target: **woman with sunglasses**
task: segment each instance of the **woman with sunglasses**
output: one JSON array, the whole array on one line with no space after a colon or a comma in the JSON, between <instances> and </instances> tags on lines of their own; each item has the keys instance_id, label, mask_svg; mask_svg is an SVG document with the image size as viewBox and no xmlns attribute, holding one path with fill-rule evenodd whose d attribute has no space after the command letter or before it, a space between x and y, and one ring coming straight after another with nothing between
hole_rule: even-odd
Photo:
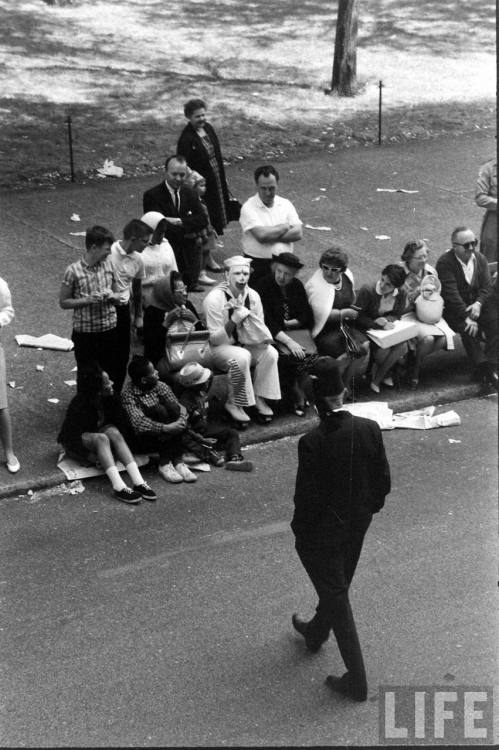
<instances>
[{"instance_id":1,"label":"woman with sunglasses","mask_svg":"<svg viewBox=\"0 0 499 750\"><path fill-rule=\"evenodd\" d=\"M347 352L345 338L340 327L341 323L353 323L359 315L355 305L354 278L348 267L348 256L340 246L333 246L322 253L319 262L319 268L305 284L307 295L314 314L314 323L312 332L319 354L330 356L337 360L345 387L350 391L353 379L365 371L368 362L369 342L361 332L352 327L351 331L365 355L351 360Z\"/></svg>"}]
</instances>

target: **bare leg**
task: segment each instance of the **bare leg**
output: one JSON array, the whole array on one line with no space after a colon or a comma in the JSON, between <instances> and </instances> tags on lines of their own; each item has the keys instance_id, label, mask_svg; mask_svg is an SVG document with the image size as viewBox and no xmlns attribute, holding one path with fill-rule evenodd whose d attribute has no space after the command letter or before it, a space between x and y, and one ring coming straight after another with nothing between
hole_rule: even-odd
<instances>
[{"instance_id":1,"label":"bare leg","mask_svg":"<svg viewBox=\"0 0 499 750\"><path fill-rule=\"evenodd\" d=\"M361 348L365 351L365 355L354 360L350 360L342 374L342 379L347 390L350 394L352 381L366 369L368 360L369 350L369 342L366 341L361 344Z\"/></svg>"},{"instance_id":2,"label":"bare leg","mask_svg":"<svg viewBox=\"0 0 499 750\"><path fill-rule=\"evenodd\" d=\"M445 336L436 336L428 335L418 341L415 354L414 366L410 374L411 382L416 385L418 384L421 364L425 357L435 352L444 348L446 343Z\"/></svg>"},{"instance_id":3,"label":"bare leg","mask_svg":"<svg viewBox=\"0 0 499 750\"><path fill-rule=\"evenodd\" d=\"M398 344L388 349L378 349L373 356L376 364L375 373L372 379L372 383L378 386L387 375L393 366L405 353L407 346L405 342L404 343Z\"/></svg>"},{"instance_id":4,"label":"bare leg","mask_svg":"<svg viewBox=\"0 0 499 750\"><path fill-rule=\"evenodd\" d=\"M5 453L6 460L9 464L13 464L17 462L17 459L14 453L12 439L12 429L9 409L6 407L0 411L0 437Z\"/></svg>"}]
</instances>

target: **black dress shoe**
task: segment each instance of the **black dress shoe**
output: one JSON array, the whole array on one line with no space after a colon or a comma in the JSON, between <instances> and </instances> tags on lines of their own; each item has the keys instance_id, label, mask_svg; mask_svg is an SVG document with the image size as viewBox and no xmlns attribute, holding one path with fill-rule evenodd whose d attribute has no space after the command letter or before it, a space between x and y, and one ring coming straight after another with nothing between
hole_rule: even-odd
<instances>
[{"instance_id":1,"label":"black dress shoe","mask_svg":"<svg viewBox=\"0 0 499 750\"><path fill-rule=\"evenodd\" d=\"M319 639L311 637L309 630L309 623L301 618L296 613L292 615L292 625L297 632L304 637L306 647L310 652L315 653L319 650L326 639Z\"/></svg>"},{"instance_id":2,"label":"black dress shoe","mask_svg":"<svg viewBox=\"0 0 499 750\"><path fill-rule=\"evenodd\" d=\"M363 702L367 700L368 691L367 690L367 686L363 687L358 687L353 685L349 673L347 672L340 678L336 676L332 675L327 676L325 683L333 690L351 699L359 702Z\"/></svg>"}]
</instances>

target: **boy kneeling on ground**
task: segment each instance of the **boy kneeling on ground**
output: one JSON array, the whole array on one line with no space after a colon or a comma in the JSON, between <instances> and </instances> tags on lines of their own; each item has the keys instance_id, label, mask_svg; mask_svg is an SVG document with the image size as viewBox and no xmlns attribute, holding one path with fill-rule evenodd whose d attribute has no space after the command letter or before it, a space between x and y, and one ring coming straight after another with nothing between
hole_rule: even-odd
<instances>
[{"instance_id":1,"label":"boy kneeling on ground","mask_svg":"<svg viewBox=\"0 0 499 750\"><path fill-rule=\"evenodd\" d=\"M189 451L202 460L217 466L225 465L226 469L234 471L252 471L253 465L251 461L244 459L241 450L239 434L236 429L208 420L208 405L207 396L213 377L212 372L197 362L192 362L183 366L178 375L178 381L183 390L179 398L180 403L185 407L188 417L188 431L182 435L183 444ZM225 449L225 460L214 448L220 446Z\"/></svg>"}]
</instances>

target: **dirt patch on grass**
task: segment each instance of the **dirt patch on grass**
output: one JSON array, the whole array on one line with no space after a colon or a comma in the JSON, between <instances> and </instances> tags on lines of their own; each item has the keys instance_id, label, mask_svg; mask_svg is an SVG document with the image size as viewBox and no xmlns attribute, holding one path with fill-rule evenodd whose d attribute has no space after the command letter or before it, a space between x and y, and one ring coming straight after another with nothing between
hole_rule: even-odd
<instances>
[{"instance_id":1,"label":"dirt patch on grass","mask_svg":"<svg viewBox=\"0 0 499 750\"><path fill-rule=\"evenodd\" d=\"M316 0L217 0L169 0L110 0L98 2L75 1L65 6L48 6L41 0L16 3L0 0L0 48L2 52L0 115L1 187L39 185L69 180L66 116L72 114L77 179L91 179L107 157L124 168L126 177L160 170L165 154L173 150L184 121L181 110L184 99L199 94L210 104L210 118L220 135L227 160L255 157L278 159L311 149L333 149L377 143L377 80L385 82L383 140L399 141L495 127L495 88L494 5L475 0L464 5L459 0L368 0L362 3L358 58L359 92L355 98L345 99L323 95L329 83L336 7Z\"/></svg>"}]
</instances>

